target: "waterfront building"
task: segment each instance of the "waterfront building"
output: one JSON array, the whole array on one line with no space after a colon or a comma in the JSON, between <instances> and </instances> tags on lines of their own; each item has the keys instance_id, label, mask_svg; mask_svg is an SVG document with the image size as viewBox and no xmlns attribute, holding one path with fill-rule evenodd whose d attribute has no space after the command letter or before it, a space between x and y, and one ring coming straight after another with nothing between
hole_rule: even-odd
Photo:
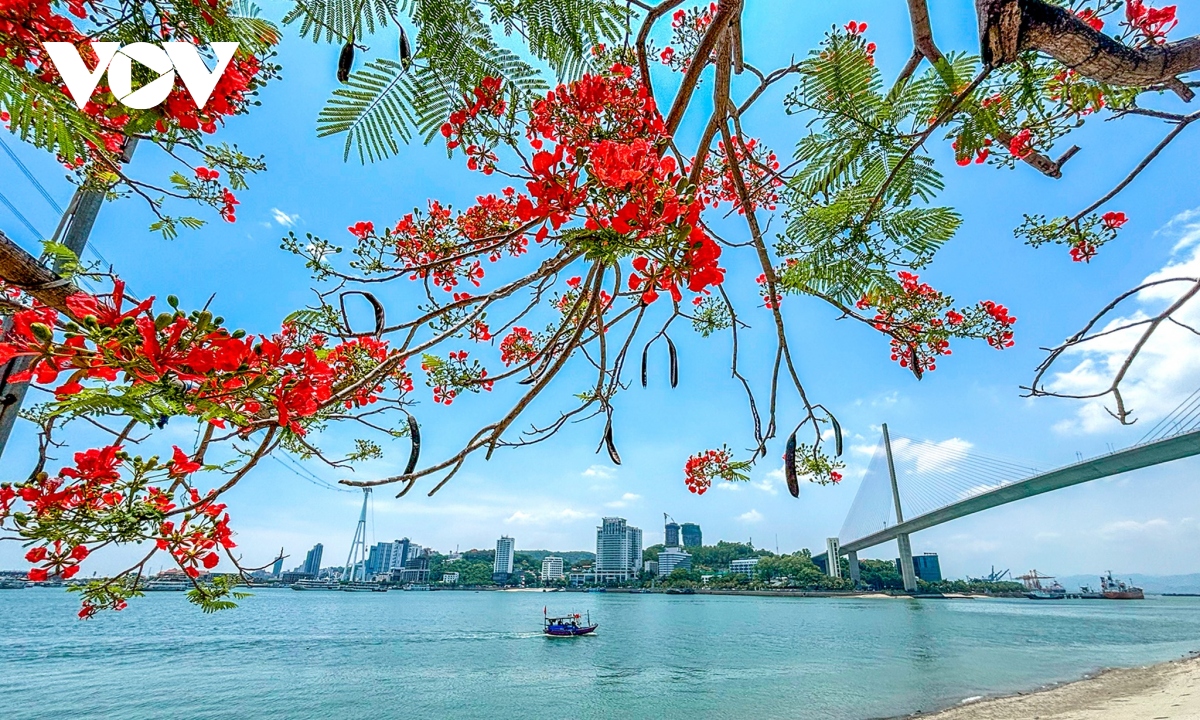
<instances>
[{"instance_id":1,"label":"waterfront building","mask_svg":"<svg viewBox=\"0 0 1200 720\"><path fill-rule=\"evenodd\" d=\"M665 528L664 547L678 547L680 544L680 525L672 521L665 523Z\"/></svg>"},{"instance_id":2,"label":"waterfront building","mask_svg":"<svg viewBox=\"0 0 1200 720\"><path fill-rule=\"evenodd\" d=\"M577 587L595 582L596 576L593 571L587 571L568 573L568 582L573 587Z\"/></svg>"},{"instance_id":3,"label":"waterfront building","mask_svg":"<svg viewBox=\"0 0 1200 720\"><path fill-rule=\"evenodd\" d=\"M658 577L664 577L668 575L677 568L690 569L692 559L690 554L678 547L668 547L660 551L658 557Z\"/></svg>"},{"instance_id":4,"label":"waterfront building","mask_svg":"<svg viewBox=\"0 0 1200 720\"><path fill-rule=\"evenodd\" d=\"M914 555L912 559L913 561L914 572L917 578L926 582L940 582L942 578L939 561L937 553L925 553L921 555ZM900 569L900 560L896 559L896 567Z\"/></svg>"},{"instance_id":5,"label":"waterfront building","mask_svg":"<svg viewBox=\"0 0 1200 720\"><path fill-rule=\"evenodd\" d=\"M455 585L459 582L460 572L444 572L442 578L442 583L445 584Z\"/></svg>"},{"instance_id":6,"label":"waterfront building","mask_svg":"<svg viewBox=\"0 0 1200 720\"><path fill-rule=\"evenodd\" d=\"M827 568L826 572L828 576L834 578L841 578L840 549L840 543L838 537L828 537L827 542L826 562Z\"/></svg>"},{"instance_id":7,"label":"waterfront building","mask_svg":"<svg viewBox=\"0 0 1200 720\"><path fill-rule=\"evenodd\" d=\"M497 542L494 561L493 580L498 583L506 583L513 572L513 567L515 551L515 539L503 535Z\"/></svg>"},{"instance_id":8,"label":"waterfront building","mask_svg":"<svg viewBox=\"0 0 1200 720\"><path fill-rule=\"evenodd\" d=\"M702 535L700 525L693 523L684 523L681 527L682 543L683 547L697 547L702 546Z\"/></svg>"},{"instance_id":9,"label":"waterfront building","mask_svg":"<svg viewBox=\"0 0 1200 720\"><path fill-rule=\"evenodd\" d=\"M281 583L286 584L292 584L301 580L306 580L313 579L316 577L310 573L296 570L291 571L282 572L280 576Z\"/></svg>"},{"instance_id":10,"label":"waterfront building","mask_svg":"<svg viewBox=\"0 0 1200 720\"><path fill-rule=\"evenodd\" d=\"M648 560L644 562L644 572L657 576L658 572L659 565L658 561L652 560Z\"/></svg>"},{"instance_id":11,"label":"waterfront building","mask_svg":"<svg viewBox=\"0 0 1200 720\"><path fill-rule=\"evenodd\" d=\"M400 573L400 582L407 584L423 584L428 582L429 574L429 564L431 552L427 549L422 549L421 554L409 559ZM393 579L397 575L394 569L392 572Z\"/></svg>"},{"instance_id":12,"label":"waterfront building","mask_svg":"<svg viewBox=\"0 0 1200 720\"><path fill-rule=\"evenodd\" d=\"M555 556L546 556L542 562L541 578L542 582L546 582L563 579L564 575L564 563L563 558Z\"/></svg>"},{"instance_id":13,"label":"waterfront building","mask_svg":"<svg viewBox=\"0 0 1200 720\"><path fill-rule=\"evenodd\" d=\"M276 578L279 578L282 572L283 562L283 548L281 548L280 553L272 567L271 575Z\"/></svg>"},{"instance_id":14,"label":"waterfront building","mask_svg":"<svg viewBox=\"0 0 1200 720\"><path fill-rule=\"evenodd\" d=\"M605 517L597 530L595 576L597 582L626 581L635 578L642 566L642 533L640 529L629 525L624 518L612 517Z\"/></svg>"},{"instance_id":15,"label":"waterfront building","mask_svg":"<svg viewBox=\"0 0 1200 720\"><path fill-rule=\"evenodd\" d=\"M731 574L738 573L746 575L748 577L753 577L755 572L756 566L759 562L759 558L755 557L753 558L738 559L731 562L729 570Z\"/></svg>"},{"instance_id":16,"label":"waterfront building","mask_svg":"<svg viewBox=\"0 0 1200 720\"><path fill-rule=\"evenodd\" d=\"M305 561L301 571L309 574L313 577L317 577L320 570L323 552L323 544L317 543L306 555Z\"/></svg>"}]
</instances>

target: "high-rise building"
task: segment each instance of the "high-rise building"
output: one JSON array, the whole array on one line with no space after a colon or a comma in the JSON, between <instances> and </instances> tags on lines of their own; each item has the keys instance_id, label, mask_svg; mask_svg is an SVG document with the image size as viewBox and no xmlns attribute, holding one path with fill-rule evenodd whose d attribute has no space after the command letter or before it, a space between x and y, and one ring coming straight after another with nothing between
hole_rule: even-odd
<instances>
[{"instance_id":1,"label":"high-rise building","mask_svg":"<svg viewBox=\"0 0 1200 720\"><path fill-rule=\"evenodd\" d=\"M390 553L390 562L385 566L381 568L381 571L392 570L403 570L408 560L418 556L422 554L423 548L415 543L411 542L408 537L391 542L392 547Z\"/></svg>"},{"instance_id":2,"label":"high-rise building","mask_svg":"<svg viewBox=\"0 0 1200 720\"><path fill-rule=\"evenodd\" d=\"M660 551L658 557L658 576L663 577L668 575L675 569L691 569L691 555L678 547L667 547Z\"/></svg>"},{"instance_id":3,"label":"high-rise building","mask_svg":"<svg viewBox=\"0 0 1200 720\"><path fill-rule=\"evenodd\" d=\"M513 567L515 550L515 540L507 536L502 536L497 542L494 562L493 579L497 582L501 583L506 582L513 571Z\"/></svg>"},{"instance_id":4,"label":"high-rise building","mask_svg":"<svg viewBox=\"0 0 1200 720\"><path fill-rule=\"evenodd\" d=\"M664 547L676 547L680 546L680 540L679 536L680 528L679 524L678 524L673 521L665 523L665 532Z\"/></svg>"},{"instance_id":5,"label":"high-rise building","mask_svg":"<svg viewBox=\"0 0 1200 720\"><path fill-rule=\"evenodd\" d=\"M547 556L542 560L541 580L544 582L559 580L564 577L564 563L563 558L555 556Z\"/></svg>"},{"instance_id":6,"label":"high-rise building","mask_svg":"<svg viewBox=\"0 0 1200 720\"><path fill-rule=\"evenodd\" d=\"M318 576L321 565L323 552L323 544L317 543L306 555L302 571L309 574L314 578Z\"/></svg>"},{"instance_id":7,"label":"high-rise building","mask_svg":"<svg viewBox=\"0 0 1200 720\"><path fill-rule=\"evenodd\" d=\"M370 548L366 565L366 576L371 577L377 574L389 572L393 566L393 556L399 541L393 542L380 542Z\"/></svg>"},{"instance_id":8,"label":"high-rise building","mask_svg":"<svg viewBox=\"0 0 1200 720\"><path fill-rule=\"evenodd\" d=\"M681 527L682 543L684 547L698 547L702 545L702 535L700 525L693 523L684 523Z\"/></svg>"},{"instance_id":9,"label":"high-rise building","mask_svg":"<svg viewBox=\"0 0 1200 720\"><path fill-rule=\"evenodd\" d=\"M602 518L602 525L597 528L597 544L595 570L596 582L619 581L626 581L636 576L642 565L642 533L640 529L628 525L625 519L614 517Z\"/></svg>"},{"instance_id":10,"label":"high-rise building","mask_svg":"<svg viewBox=\"0 0 1200 720\"><path fill-rule=\"evenodd\" d=\"M841 578L840 549L840 543L838 537L828 537L827 542L826 563L827 567L826 574L833 578Z\"/></svg>"},{"instance_id":11,"label":"high-rise building","mask_svg":"<svg viewBox=\"0 0 1200 720\"><path fill-rule=\"evenodd\" d=\"M283 548L281 548L280 552L272 567L271 576L278 578L282 575L283 559Z\"/></svg>"},{"instance_id":12,"label":"high-rise building","mask_svg":"<svg viewBox=\"0 0 1200 720\"><path fill-rule=\"evenodd\" d=\"M642 531L640 528L629 526L627 529L628 534L629 552L629 559L631 579L636 579L642 567L643 553L643 544Z\"/></svg>"}]
</instances>

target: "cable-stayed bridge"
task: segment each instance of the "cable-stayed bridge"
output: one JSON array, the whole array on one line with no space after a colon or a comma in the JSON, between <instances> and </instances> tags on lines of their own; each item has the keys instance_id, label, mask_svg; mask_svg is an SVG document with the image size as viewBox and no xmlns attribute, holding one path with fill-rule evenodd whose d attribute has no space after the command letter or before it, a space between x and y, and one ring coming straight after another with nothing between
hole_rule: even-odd
<instances>
[{"instance_id":1,"label":"cable-stayed bridge","mask_svg":"<svg viewBox=\"0 0 1200 720\"><path fill-rule=\"evenodd\" d=\"M819 561L823 559L831 574L840 575L839 562L828 562L829 553L849 556L852 579L858 580L857 552L895 539L899 546L905 589L916 590L909 534L1004 504L1075 485L1200 454L1200 388L1195 391L1133 446L1048 471L970 452L971 444L955 438L940 443L890 435L886 425L839 535L829 540L829 551L813 557Z\"/></svg>"}]
</instances>

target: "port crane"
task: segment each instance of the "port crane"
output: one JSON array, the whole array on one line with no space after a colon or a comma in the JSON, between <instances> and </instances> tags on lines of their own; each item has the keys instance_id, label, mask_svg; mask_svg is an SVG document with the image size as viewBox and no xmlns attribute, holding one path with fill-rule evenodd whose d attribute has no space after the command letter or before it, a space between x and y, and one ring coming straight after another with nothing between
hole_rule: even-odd
<instances>
[{"instance_id":1,"label":"port crane","mask_svg":"<svg viewBox=\"0 0 1200 720\"><path fill-rule=\"evenodd\" d=\"M971 578L971 580L979 582L998 582L1002 581L1009 576L1009 568L999 572L996 571L994 565L991 568L991 572L986 576L978 578Z\"/></svg>"}]
</instances>

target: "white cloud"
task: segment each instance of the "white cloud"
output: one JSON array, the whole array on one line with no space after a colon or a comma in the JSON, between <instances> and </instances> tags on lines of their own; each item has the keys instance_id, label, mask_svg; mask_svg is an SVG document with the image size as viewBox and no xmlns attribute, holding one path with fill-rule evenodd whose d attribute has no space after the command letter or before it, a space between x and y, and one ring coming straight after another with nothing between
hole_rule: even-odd
<instances>
[{"instance_id":1,"label":"white cloud","mask_svg":"<svg viewBox=\"0 0 1200 720\"><path fill-rule=\"evenodd\" d=\"M622 508L642 498L641 496L636 494L627 492L623 494L619 500L613 501L605 504L607 507L616 508Z\"/></svg>"},{"instance_id":2,"label":"white cloud","mask_svg":"<svg viewBox=\"0 0 1200 720\"><path fill-rule=\"evenodd\" d=\"M783 468L778 468L771 471L762 479L758 481L749 483L751 486L761 491L766 492L772 495L777 495L779 486L785 483L785 477Z\"/></svg>"},{"instance_id":3,"label":"white cloud","mask_svg":"<svg viewBox=\"0 0 1200 720\"><path fill-rule=\"evenodd\" d=\"M1200 336L1174 323L1162 323L1142 348L1122 382L1121 389L1126 408L1144 424L1149 425L1174 410L1181 399L1200 386L1200 367L1194 360L1200 353ZM1061 357L1076 361L1049 379L1047 389L1059 393L1080 395L1104 391L1145 329L1144 325L1118 331L1072 349ZM1200 273L1200 208L1181 212L1157 232L1178 237L1171 260L1161 269L1145 278L1144 283L1180 277L1197 277ZM1155 316L1172 303L1190 286L1188 282L1171 282L1144 290L1129 300L1123 316L1114 316L1100 331L1108 331ZM1093 433L1111 430L1116 424L1106 408L1112 405L1111 395L1081 402L1073 417L1055 424L1055 430L1065 433ZM1173 318L1192 327L1200 327L1200 303L1193 300L1177 310Z\"/></svg>"},{"instance_id":4,"label":"white cloud","mask_svg":"<svg viewBox=\"0 0 1200 720\"><path fill-rule=\"evenodd\" d=\"M537 511L532 512L526 511L519 511L515 512L505 520L506 523L542 525L561 522L572 522L591 517L591 514L568 508L559 510Z\"/></svg>"},{"instance_id":5,"label":"white cloud","mask_svg":"<svg viewBox=\"0 0 1200 720\"><path fill-rule=\"evenodd\" d=\"M271 212L275 222L284 227L292 227L299 221L300 217L298 214L289 214L277 208L272 208Z\"/></svg>"},{"instance_id":6,"label":"white cloud","mask_svg":"<svg viewBox=\"0 0 1200 720\"><path fill-rule=\"evenodd\" d=\"M939 442L930 442L914 443L905 438L894 438L891 442L893 457L897 464L904 464L913 467L908 472L924 473L933 472L953 472L956 468L956 463L964 458L974 445L968 441L955 437Z\"/></svg>"},{"instance_id":7,"label":"white cloud","mask_svg":"<svg viewBox=\"0 0 1200 720\"><path fill-rule=\"evenodd\" d=\"M738 516L739 521L747 523L757 523L763 520L763 515L756 510L752 509L751 510Z\"/></svg>"},{"instance_id":8,"label":"white cloud","mask_svg":"<svg viewBox=\"0 0 1200 720\"><path fill-rule=\"evenodd\" d=\"M1131 534L1162 530L1169 528L1171 524L1167 520L1160 518L1157 518L1141 522L1133 520L1124 520L1112 522L1105 525L1101 528L1101 532L1107 534Z\"/></svg>"},{"instance_id":9,"label":"white cloud","mask_svg":"<svg viewBox=\"0 0 1200 720\"><path fill-rule=\"evenodd\" d=\"M592 465L581 473L583 477L598 479L612 479L615 475L614 470L608 466L598 465Z\"/></svg>"}]
</instances>

